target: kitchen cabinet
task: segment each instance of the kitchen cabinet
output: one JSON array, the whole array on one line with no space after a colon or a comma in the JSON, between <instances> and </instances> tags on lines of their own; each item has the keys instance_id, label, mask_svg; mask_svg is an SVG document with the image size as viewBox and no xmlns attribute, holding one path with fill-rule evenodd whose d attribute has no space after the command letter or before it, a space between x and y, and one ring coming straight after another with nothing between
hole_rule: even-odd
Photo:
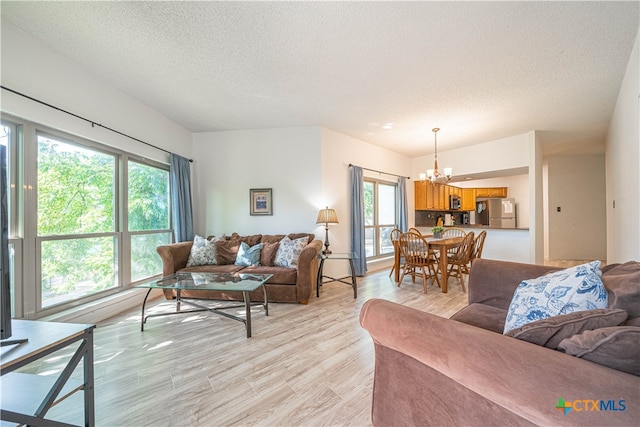
<instances>
[{"instance_id":1,"label":"kitchen cabinet","mask_svg":"<svg viewBox=\"0 0 640 427\"><path fill-rule=\"evenodd\" d=\"M462 191L461 210L466 211L471 211L476 209L476 188L463 188Z\"/></svg>"},{"instance_id":2,"label":"kitchen cabinet","mask_svg":"<svg viewBox=\"0 0 640 427\"><path fill-rule=\"evenodd\" d=\"M427 181L416 181L414 184L414 202L416 210L449 210L449 190L446 185L438 184L433 184Z\"/></svg>"},{"instance_id":3,"label":"kitchen cabinet","mask_svg":"<svg viewBox=\"0 0 640 427\"><path fill-rule=\"evenodd\" d=\"M476 197L479 198L483 197L492 198L503 198L507 197L507 187L489 187L487 188L476 188Z\"/></svg>"},{"instance_id":4,"label":"kitchen cabinet","mask_svg":"<svg viewBox=\"0 0 640 427\"><path fill-rule=\"evenodd\" d=\"M426 187L428 184L422 181L414 181L414 198L415 210L425 210L429 209L427 206L427 191Z\"/></svg>"},{"instance_id":5,"label":"kitchen cabinet","mask_svg":"<svg viewBox=\"0 0 640 427\"><path fill-rule=\"evenodd\" d=\"M442 210L449 210L449 204L447 186L440 184L434 184L434 203L437 207L437 209ZM435 197L437 192L437 198Z\"/></svg>"},{"instance_id":6,"label":"kitchen cabinet","mask_svg":"<svg viewBox=\"0 0 640 427\"><path fill-rule=\"evenodd\" d=\"M476 209L476 198L503 198L507 197L507 187L464 188L442 184L433 184L428 181L414 181L415 195L415 210L427 210L446 211L450 210L450 195L456 196L461 199L460 211L471 211Z\"/></svg>"}]
</instances>

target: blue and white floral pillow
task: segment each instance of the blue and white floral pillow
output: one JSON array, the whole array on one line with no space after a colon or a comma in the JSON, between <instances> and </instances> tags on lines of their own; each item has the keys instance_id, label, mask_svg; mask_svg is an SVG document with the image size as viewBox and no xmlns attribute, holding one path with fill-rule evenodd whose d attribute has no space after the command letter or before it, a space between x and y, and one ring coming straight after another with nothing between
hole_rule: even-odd
<instances>
[{"instance_id":1,"label":"blue and white floral pillow","mask_svg":"<svg viewBox=\"0 0 640 427\"><path fill-rule=\"evenodd\" d=\"M509 307L503 333L537 320L579 311L607 308L608 296L601 279L600 261L594 261L589 263L550 273L535 279L525 280L520 283L515 292Z\"/></svg>"},{"instance_id":2,"label":"blue and white floral pillow","mask_svg":"<svg viewBox=\"0 0 640 427\"><path fill-rule=\"evenodd\" d=\"M250 247L246 242L241 242L234 264L240 266L256 266L260 265L260 261L261 251L263 247L263 243L259 243L255 245Z\"/></svg>"},{"instance_id":3,"label":"blue and white floral pillow","mask_svg":"<svg viewBox=\"0 0 640 427\"><path fill-rule=\"evenodd\" d=\"M209 240L201 236L195 235L193 243L187 263L186 267L205 265L213 265L217 264L216 260L215 239Z\"/></svg>"},{"instance_id":4,"label":"blue and white floral pillow","mask_svg":"<svg viewBox=\"0 0 640 427\"><path fill-rule=\"evenodd\" d=\"M292 240L286 235L280 242L273 264L275 266L280 266L292 268L296 268L298 259L301 252L308 245L308 236Z\"/></svg>"}]
</instances>

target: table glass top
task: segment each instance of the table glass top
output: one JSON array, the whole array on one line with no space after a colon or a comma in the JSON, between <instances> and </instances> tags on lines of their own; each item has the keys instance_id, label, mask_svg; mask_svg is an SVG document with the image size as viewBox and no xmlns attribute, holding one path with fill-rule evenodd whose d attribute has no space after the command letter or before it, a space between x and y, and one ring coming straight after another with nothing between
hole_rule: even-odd
<instances>
[{"instance_id":1,"label":"table glass top","mask_svg":"<svg viewBox=\"0 0 640 427\"><path fill-rule=\"evenodd\" d=\"M253 291L257 289L273 276L272 275L248 274L237 273L233 274L225 273L209 273L187 272L181 272L172 275L142 283L135 286L137 288L179 289L184 290L207 290L230 291Z\"/></svg>"}]
</instances>

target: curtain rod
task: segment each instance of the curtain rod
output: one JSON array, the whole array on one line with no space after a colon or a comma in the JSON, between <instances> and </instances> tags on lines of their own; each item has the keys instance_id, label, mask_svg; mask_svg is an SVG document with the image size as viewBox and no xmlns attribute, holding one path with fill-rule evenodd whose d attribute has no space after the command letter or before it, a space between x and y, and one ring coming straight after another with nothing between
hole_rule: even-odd
<instances>
[{"instance_id":1,"label":"curtain rod","mask_svg":"<svg viewBox=\"0 0 640 427\"><path fill-rule=\"evenodd\" d=\"M172 152L149 143L114 129L103 125L81 116L50 104L2 85L0 85L0 89L1 88L7 91L23 97L30 100L41 104L56 110L67 114L89 123L93 127L97 126L141 143L169 154L173 154ZM194 161L191 159L187 159L192 163Z\"/></svg>"},{"instance_id":2,"label":"curtain rod","mask_svg":"<svg viewBox=\"0 0 640 427\"><path fill-rule=\"evenodd\" d=\"M367 168L363 167L361 167L362 169L383 174L410 179L410 177L401 175L394 174ZM350 167L357 166L350 163L348 166Z\"/></svg>"}]
</instances>

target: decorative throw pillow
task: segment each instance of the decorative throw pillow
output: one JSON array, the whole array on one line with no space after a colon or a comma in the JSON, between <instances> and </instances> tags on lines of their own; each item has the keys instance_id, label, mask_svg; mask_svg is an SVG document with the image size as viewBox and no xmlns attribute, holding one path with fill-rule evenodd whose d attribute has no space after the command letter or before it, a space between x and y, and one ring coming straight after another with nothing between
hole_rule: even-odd
<instances>
[{"instance_id":1,"label":"decorative throw pillow","mask_svg":"<svg viewBox=\"0 0 640 427\"><path fill-rule=\"evenodd\" d=\"M230 239L226 240L220 240L216 242L216 260L219 265L230 265L234 264L240 245L241 241L237 239Z\"/></svg>"},{"instance_id":2,"label":"decorative throw pillow","mask_svg":"<svg viewBox=\"0 0 640 427\"><path fill-rule=\"evenodd\" d=\"M263 245L260 258L260 264L264 266L272 266L279 246L279 241L274 243L262 243Z\"/></svg>"},{"instance_id":3,"label":"decorative throw pillow","mask_svg":"<svg viewBox=\"0 0 640 427\"><path fill-rule=\"evenodd\" d=\"M216 255L215 240L209 240L199 235L195 235L193 245L192 245L186 267L205 265L213 265L217 264L216 259Z\"/></svg>"},{"instance_id":4,"label":"decorative throw pillow","mask_svg":"<svg viewBox=\"0 0 640 427\"><path fill-rule=\"evenodd\" d=\"M608 299L606 290L601 280L600 261L594 261L589 263L550 273L534 279L522 281L516 289L509 307L505 324L504 333L536 320L543 319L558 315L580 311L607 308Z\"/></svg>"},{"instance_id":5,"label":"decorative throw pillow","mask_svg":"<svg viewBox=\"0 0 640 427\"><path fill-rule=\"evenodd\" d=\"M250 247L247 243L241 241L234 264L240 266L255 266L260 265L260 261L261 251L263 247L263 243L259 243L255 245Z\"/></svg>"},{"instance_id":6,"label":"decorative throw pillow","mask_svg":"<svg viewBox=\"0 0 640 427\"><path fill-rule=\"evenodd\" d=\"M640 327L632 326L619 326L598 329L570 337L560 342L558 349L577 357L605 366L635 375L640 376Z\"/></svg>"},{"instance_id":7,"label":"decorative throw pillow","mask_svg":"<svg viewBox=\"0 0 640 427\"><path fill-rule=\"evenodd\" d=\"M595 310L580 311L568 314L555 316L545 319L537 320L514 329L508 331L505 335L546 347L556 349L558 345L561 341L574 335L579 334L587 330L592 330L601 328L621 325L627 318L627 311L619 309L599 309Z\"/></svg>"},{"instance_id":8,"label":"decorative throw pillow","mask_svg":"<svg viewBox=\"0 0 640 427\"><path fill-rule=\"evenodd\" d=\"M293 240L292 240L287 236L280 241L273 264L276 266L282 266L292 268L296 268L298 258L303 249L308 245L308 236Z\"/></svg>"}]
</instances>

